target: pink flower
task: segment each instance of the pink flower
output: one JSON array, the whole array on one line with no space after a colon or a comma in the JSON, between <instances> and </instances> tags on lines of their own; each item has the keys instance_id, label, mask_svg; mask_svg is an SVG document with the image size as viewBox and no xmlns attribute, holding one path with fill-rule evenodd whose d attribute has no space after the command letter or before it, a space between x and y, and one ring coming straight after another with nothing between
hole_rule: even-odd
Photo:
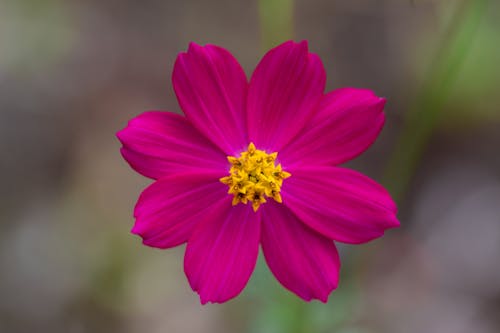
<instances>
[{"instance_id":1,"label":"pink flower","mask_svg":"<svg viewBox=\"0 0 500 333\"><path fill-rule=\"evenodd\" d=\"M237 60L225 49L212 45L201 46L191 43L187 52L178 55L172 77L174 89L185 116L159 111L146 112L131 120L126 128L116 134L123 145L120 153L136 171L155 180L140 196L134 211L136 221L131 233L140 235L146 245L159 248L170 248L187 242L184 269L192 289L199 293L201 302L224 302L238 295L245 286L256 264L260 243L268 266L281 284L305 300L318 299L326 303L330 292L338 286L340 262L334 241L357 244L382 236L386 229L399 226L394 202L384 188L364 175L338 166L362 153L374 142L384 124L384 100L368 90L345 88L324 94L326 75L318 55L308 52L307 42L296 43L289 41L269 51L259 63L249 82Z\"/></svg>"}]
</instances>

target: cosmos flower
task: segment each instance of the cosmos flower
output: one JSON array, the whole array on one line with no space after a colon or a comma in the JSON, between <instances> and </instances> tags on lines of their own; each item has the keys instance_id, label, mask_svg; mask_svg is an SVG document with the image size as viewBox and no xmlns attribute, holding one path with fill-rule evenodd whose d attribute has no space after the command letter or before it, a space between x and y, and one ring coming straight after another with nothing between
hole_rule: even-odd
<instances>
[{"instance_id":1,"label":"cosmos flower","mask_svg":"<svg viewBox=\"0 0 500 333\"><path fill-rule=\"evenodd\" d=\"M184 261L184 269L192 289L199 293L201 302L224 302L238 295L244 288L255 267L260 245L269 268L282 285L306 301L317 299L326 302L329 295L338 285L340 261L334 241L354 244L366 242L381 236L386 229L399 226L394 202L383 187L360 173L338 166L365 151L375 140L384 124L384 100L369 90L346 88L324 93L326 74L319 56L308 51L307 41L297 43L289 41L269 51L258 64L249 82L237 60L226 50L218 46L190 44L188 51L178 56L173 71L173 86L184 116L169 112L152 111L143 113L130 121L117 135L122 144L121 153L134 170L156 181L142 192L134 210L135 222L132 233L140 235L145 245L165 249L187 243Z\"/></svg>"}]
</instances>

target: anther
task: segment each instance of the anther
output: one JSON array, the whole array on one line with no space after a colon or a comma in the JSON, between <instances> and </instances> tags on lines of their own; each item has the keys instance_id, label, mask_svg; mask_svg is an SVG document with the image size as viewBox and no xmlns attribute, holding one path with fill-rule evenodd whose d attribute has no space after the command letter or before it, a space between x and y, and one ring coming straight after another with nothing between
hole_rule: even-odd
<instances>
[{"instance_id":1,"label":"anther","mask_svg":"<svg viewBox=\"0 0 500 333\"><path fill-rule=\"evenodd\" d=\"M283 171L280 164L276 165L274 163L277 157L277 152L269 154L264 151L256 149L254 144L250 143L246 151L241 153L239 157L228 156L228 160L231 165L228 176L219 180L230 187L228 193L234 196L232 202L233 206L239 203L247 204L250 200L253 210L257 211L261 204L266 202L266 197L272 198L277 202L281 203L282 199L280 193L280 189L284 179L289 177L290 173Z\"/></svg>"}]
</instances>

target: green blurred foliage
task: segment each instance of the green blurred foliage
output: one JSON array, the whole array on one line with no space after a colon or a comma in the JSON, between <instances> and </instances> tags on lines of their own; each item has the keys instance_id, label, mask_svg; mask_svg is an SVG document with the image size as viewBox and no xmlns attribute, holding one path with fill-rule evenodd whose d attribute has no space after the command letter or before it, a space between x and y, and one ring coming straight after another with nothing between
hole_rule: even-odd
<instances>
[{"instance_id":1,"label":"green blurred foliage","mask_svg":"<svg viewBox=\"0 0 500 333\"><path fill-rule=\"evenodd\" d=\"M73 49L76 33L68 8L63 0L36 0L26 1L4 0L1 5L0 22L0 40L2 40L2 47L0 51L0 61L12 70L20 74L38 71L47 67L57 65L65 55Z\"/></svg>"},{"instance_id":2,"label":"green blurred foliage","mask_svg":"<svg viewBox=\"0 0 500 333\"><path fill-rule=\"evenodd\" d=\"M385 183L397 200L401 200L411 181L423 153L435 129L444 119L448 122L458 118L456 114L446 116L444 115L452 90L455 86L458 77L462 72L463 66L470 54L473 45L479 32L479 27L490 4L490 0L475 0L471 1L456 2L454 10L454 15L450 21L447 29L440 37L438 47L430 62L430 66L423 71L425 73L419 90L406 116L406 121L386 170Z\"/></svg>"},{"instance_id":3,"label":"green blurred foliage","mask_svg":"<svg viewBox=\"0 0 500 333\"><path fill-rule=\"evenodd\" d=\"M293 0L258 0L259 6L259 15L261 31L261 40L262 50L265 51L273 47L286 40L292 39L294 34L293 23L294 7Z\"/></svg>"}]
</instances>

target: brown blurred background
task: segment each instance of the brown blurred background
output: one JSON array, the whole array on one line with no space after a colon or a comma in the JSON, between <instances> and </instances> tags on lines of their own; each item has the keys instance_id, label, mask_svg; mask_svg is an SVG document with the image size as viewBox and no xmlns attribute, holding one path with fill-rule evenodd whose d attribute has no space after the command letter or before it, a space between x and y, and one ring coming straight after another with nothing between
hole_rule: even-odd
<instances>
[{"instance_id":1,"label":"brown blurred background","mask_svg":"<svg viewBox=\"0 0 500 333\"><path fill-rule=\"evenodd\" d=\"M294 39L309 39L310 49L323 59L328 73L328 90L345 86L370 88L387 98L387 125L378 141L365 155L348 165L386 184L400 205L401 228L372 243L359 246L341 246L343 265L340 287L330 297L330 303L304 303L279 286L261 260L246 290L236 299L225 304L201 306L182 273L183 247L166 251L146 248L129 231L133 224L132 210L139 193L150 181L133 172L121 158L115 133L132 117L151 109L180 111L169 80L176 55L186 49L189 41L218 44L232 51L249 75L267 47L262 42L271 31L263 31L262 13L268 10L266 1L228 0L196 1L147 0L0 0L0 332L98 333L103 332L339 332L343 333L400 332L479 333L500 332L500 69L500 2L493 0L413 0L296 0L293 5Z\"/></svg>"}]
</instances>

